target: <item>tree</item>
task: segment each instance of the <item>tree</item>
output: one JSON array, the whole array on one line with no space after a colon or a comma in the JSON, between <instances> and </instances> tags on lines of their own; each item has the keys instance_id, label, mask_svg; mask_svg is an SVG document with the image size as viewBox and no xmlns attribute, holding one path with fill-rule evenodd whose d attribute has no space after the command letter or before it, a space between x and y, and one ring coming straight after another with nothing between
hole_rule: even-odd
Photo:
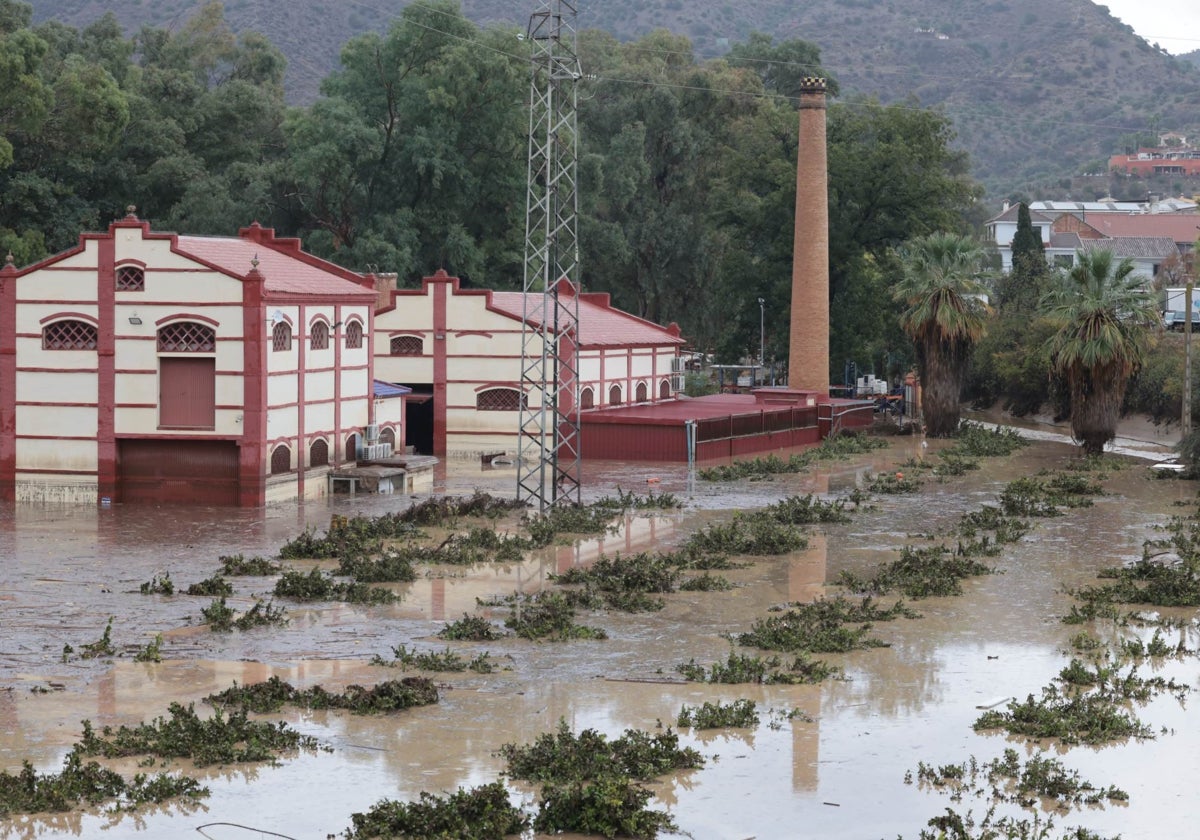
<instances>
[{"instance_id":1,"label":"tree","mask_svg":"<svg viewBox=\"0 0 1200 840\"><path fill-rule=\"evenodd\" d=\"M1129 378L1142 364L1151 331L1158 322L1155 297L1143 284L1143 278L1133 275L1134 265L1129 257L1117 262L1110 250L1077 253L1075 266L1069 271L1061 288L1050 292L1045 301L1047 315L1058 328L1050 343L1051 356L1055 369L1066 375L1070 391L1072 432L1087 454L1099 454L1114 437L1120 409Z\"/></svg>"},{"instance_id":2,"label":"tree","mask_svg":"<svg viewBox=\"0 0 1200 840\"><path fill-rule=\"evenodd\" d=\"M937 437L955 432L958 426L960 393L971 349L983 334L985 308L978 298L985 290L978 278L982 256L981 248L967 237L949 233L934 233L910 241L901 250L902 277L893 290L894 298L906 307L901 316L901 326L914 342L922 388L922 408L927 432Z\"/></svg>"},{"instance_id":3,"label":"tree","mask_svg":"<svg viewBox=\"0 0 1200 840\"><path fill-rule=\"evenodd\" d=\"M1032 226L1029 208L1024 202L1018 205L1017 227L1012 243L1012 263L1010 271L997 286L997 305L1006 312L1027 314L1035 311L1039 301L1047 290L1046 285L1050 276L1040 232Z\"/></svg>"}]
</instances>

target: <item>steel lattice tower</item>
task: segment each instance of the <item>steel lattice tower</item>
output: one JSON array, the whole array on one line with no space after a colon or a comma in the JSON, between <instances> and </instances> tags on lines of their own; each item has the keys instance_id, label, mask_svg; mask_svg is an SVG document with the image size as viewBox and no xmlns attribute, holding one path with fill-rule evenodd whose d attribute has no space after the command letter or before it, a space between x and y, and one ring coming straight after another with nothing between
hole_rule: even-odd
<instances>
[{"instance_id":1,"label":"steel lattice tower","mask_svg":"<svg viewBox=\"0 0 1200 840\"><path fill-rule=\"evenodd\" d=\"M576 51L576 0L541 0L541 8L531 16L528 32L532 53L524 286L524 316L521 384L524 397L520 413L520 447L517 471L517 496L542 510L559 505L580 503L580 445L578 363L578 288L579 280L576 105L580 67ZM572 289L562 288L564 279L575 285Z\"/></svg>"}]
</instances>

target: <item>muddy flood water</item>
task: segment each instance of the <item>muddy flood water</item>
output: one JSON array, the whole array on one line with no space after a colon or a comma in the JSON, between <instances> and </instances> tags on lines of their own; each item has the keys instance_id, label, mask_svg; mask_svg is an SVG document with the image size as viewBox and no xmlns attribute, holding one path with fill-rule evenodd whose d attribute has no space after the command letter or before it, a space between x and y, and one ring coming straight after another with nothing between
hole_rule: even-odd
<instances>
[{"instance_id":1,"label":"muddy flood water","mask_svg":"<svg viewBox=\"0 0 1200 840\"><path fill-rule=\"evenodd\" d=\"M774 605L835 595L841 570L866 573L892 558L911 535L951 527L962 513L993 502L1004 483L1077 457L1071 446L1043 439L1009 457L982 459L982 470L924 485L918 494L879 496L849 523L816 527L807 549L720 573L736 585L731 592L674 592L659 613L580 612L581 623L606 629L609 639L538 644L511 636L489 643L450 643L468 658L485 651L504 668L490 674L431 673L441 690L439 703L381 717L285 709L276 716L331 747L331 751L286 756L278 763L194 770L212 794L195 805L171 805L115 816L98 810L0 819L0 837L213 838L325 838L349 828L351 816L386 798L408 801L496 781L505 767L496 750L505 743L527 744L564 721L576 732L590 727L611 736L673 724L681 706L749 698L757 702L762 722L755 729L680 730L681 742L706 756L706 767L652 782L652 806L669 810L682 835L697 838L913 838L948 807L982 816L990 803L969 797L960 802L904 778L919 765L994 759L1012 746L1025 758L1046 751L1099 787L1114 785L1129 793L1129 801L1056 813L1053 838L1078 825L1124 840L1195 837L1200 819L1200 731L1194 703L1162 695L1136 708L1155 736L1099 747L1065 747L971 729L982 707L1037 693L1070 661L1068 639L1080 630L1060 622L1073 602L1063 588L1094 583L1097 570L1141 557L1143 540L1196 499L1194 482L1153 480L1143 461L1111 473L1094 506L1036 522L1030 534L989 561L1003 573L965 580L963 596L912 601L922 617L875 624L888 647L815 657L844 668L845 677L810 686L714 685L682 682L676 665L724 661L732 647L724 635L746 631ZM888 449L770 481L724 484L699 481L677 465L586 464L585 501L624 490L673 492L685 502L679 511L628 516L616 534L546 550L515 564L426 571L412 584L393 584L404 600L392 606L287 603L288 626L215 635L201 623L200 611L212 598L139 594L139 585L167 571L180 589L218 572L220 554L273 555L305 527L326 528L332 513L374 515L407 507L413 499L403 496L343 498L250 511L178 508L0 506L0 769L18 772L26 759L42 772L56 772L87 718L96 725L140 723L165 714L170 702L199 703L209 693L277 675L299 687L368 685L409 674L369 663L400 644L435 652L448 646L434 634L447 622L472 612L502 623L506 609L476 607L476 599L553 587L548 576L608 554L670 548L704 525L800 492L835 497L867 484L867 475L937 451L942 443L896 437ZM434 492L513 494L515 473L452 461L436 478ZM110 617L117 658L63 661L62 651L98 639ZM1200 687L1200 661L1185 656L1144 671ZM272 578L234 578L233 605L244 609L272 589ZM162 663L135 663L132 654L162 633ZM533 806L535 790L510 782L512 799ZM1043 810L1001 804L996 812L1029 818ZM1193 632L1175 630L1189 646L1200 646Z\"/></svg>"}]
</instances>

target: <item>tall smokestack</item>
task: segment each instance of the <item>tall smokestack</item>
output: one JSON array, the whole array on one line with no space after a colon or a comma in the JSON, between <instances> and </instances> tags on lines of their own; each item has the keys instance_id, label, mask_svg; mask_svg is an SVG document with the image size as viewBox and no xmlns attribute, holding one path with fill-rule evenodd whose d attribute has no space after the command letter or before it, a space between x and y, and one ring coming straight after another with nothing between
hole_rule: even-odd
<instances>
[{"instance_id":1,"label":"tall smokestack","mask_svg":"<svg viewBox=\"0 0 1200 840\"><path fill-rule=\"evenodd\" d=\"M827 395L829 384L829 313L828 214L826 126L826 80L810 77L802 79L800 92L798 149L788 383L790 388L816 391Z\"/></svg>"}]
</instances>

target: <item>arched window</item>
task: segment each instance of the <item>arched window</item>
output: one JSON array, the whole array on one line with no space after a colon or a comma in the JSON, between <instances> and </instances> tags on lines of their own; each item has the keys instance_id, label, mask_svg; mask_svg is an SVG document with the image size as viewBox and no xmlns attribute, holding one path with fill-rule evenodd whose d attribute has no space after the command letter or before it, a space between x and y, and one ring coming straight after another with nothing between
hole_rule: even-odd
<instances>
[{"instance_id":1,"label":"arched window","mask_svg":"<svg viewBox=\"0 0 1200 840\"><path fill-rule=\"evenodd\" d=\"M594 392L591 387L586 387L581 390L580 399L580 405L581 409L591 409L595 407Z\"/></svg>"},{"instance_id":2,"label":"arched window","mask_svg":"<svg viewBox=\"0 0 1200 840\"><path fill-rule=\"evenodd\" d=\"M309 454L309 463L310 467L317 467L329 465L329 449L328 444L323 438L315 441L311 444Z\"/></svg>"},{"instance_id":3,"label":"arched window","mask_svg":"<svg viewBox=\"0 0 1200 840\"><path fill-rule=\"evenodd\" d=\"M647 385L643 382L639 382L636 389L636 396L635 401L640 403L648 400L647 392Z\"/></svg>"},{"instance_id":4,"label":"arched window","mask_svg":"<svg viewBox=\"0 0 1200 840\"><path fill-rule=\"evenodd\" d=\"M392 337L390 344L390 355L417 356L423 355L423 341L422 337L407 335Z\"/></svg>"},{"instance_id":5,"label":"arched window","mask_svg":"<svg viewBox=\"0 0 1200 840\"><path fill-rule=\"evenodd\" d=\"M209 326L192 322L176 322L162 327L157 331L158 351L174 353L181 352L193 352L210 353L216 351L215 330Z\"/></svg>"},{"instance_id":6,"label":"arched window","mask_svg":"<svg viewBox=\"0 0 1200 840\"><path fill-rule=\"evenodd\" d=\"M670 398L671 394L670 383L669 379L664 378L660 383L659 390L659 398L664 400Z\"/></svg>"},{"instance_id":7,"label":"arched window","mask_svg":"<svg viewBox=\"0 0 1200 840\"><path fill-rule=\"evenodd\" d=\"M290 351L292 343L292 333L291 326L285 321L281 321L275 324L272 333L272 348L273 352Z\"/></svg>"},{"instance_id":8,"label":"arched window","mask_svg":"<svg viewBox=\"0 0 1200 840\"><path fill-rule=\"evenodd\" d=\"M62 320L47 324L42 330L42 349L47 350L96 350L98 345L98 332L95 325L79 320Z\"/></svg>"},{"instance_id":9,"label":"arched window","mask_svg":"<svg viewBox=\"0 0 1200 840\"><path fill-rule=\"evenodd\" d=\"M315 321L311 327L310 334L310 345L312 351L329 349L329 327L327 323L323 321Z\"/></svg>"},{"instance_id":10,"label":"arched window","mask_svg":"<svg viewBox=\"0 0 1200 840\"><path fill-rule=\"evenodd\" d=\"M351 434L347 439L345 445L345 451L344 456L346 461L353 462L357 461L358 453L358 434Z\"/></svg>"},{"instance_id":11,"label":"arched window","mask_svg":"<svg viewBox=\"0 0 1200 840\"><path fill-rule=\"evenodd\" d=\"M608 401L610 405L620 405L622 402L622 398L620 386L613 384L609 390L609 399Z\"/></svg>"},{"instance_id":12,"label":"arched window","mask_svg":"<svg viewBox=\"0 0 1200 840\"><path fill-rule=\"evenodd\" d=\"M274 475L287 473L291 471L291 453L289 447L281 444L276 447L272 452L271 459L271 474Z\"/></svg>"},{"instance_id":13,"label":"arched window","mask_svg":"<svg viewBox=\"0 0 1200 840\"><path fill-rule=\"evenodd\" d=\"M351 321L347 326L345 332L345 347L348 349L361 349L363 342L363 331L362 324L358 321Z\"/></svg>"},{"instance_id":14,"label":"arched window","mask_svg":"<svg viewBox=\"0 0 1200 840\"><path fill-rule=\"evenodd\" d=\"M481 391L477 394L476 408L480 411L519 411L523 402L523 396L521 392L515 389L507 388L494 388Z\"/></svg>"},{"instance_id":15,"label":"arched window","mask_svg":"<svg viewBox=\"0 0 1200 840\"><path fill-rule=\"evenodd\" d=\"M144 291L144 271L141 267L133 265L119 266L116 271L115 287L116 291Z\"/></svg>"},{"instance_id":16,"label":"arched window","mask_svg":"<svg viewBox=\"0 0 1200 840\"><path fill-rule=\"evenodd\" d=\"M388 427L381 430L379 437L379 442L382 444L388 444L395 451L396 445L396 438L395 429Z\"/></svg>"}]
</instances>

